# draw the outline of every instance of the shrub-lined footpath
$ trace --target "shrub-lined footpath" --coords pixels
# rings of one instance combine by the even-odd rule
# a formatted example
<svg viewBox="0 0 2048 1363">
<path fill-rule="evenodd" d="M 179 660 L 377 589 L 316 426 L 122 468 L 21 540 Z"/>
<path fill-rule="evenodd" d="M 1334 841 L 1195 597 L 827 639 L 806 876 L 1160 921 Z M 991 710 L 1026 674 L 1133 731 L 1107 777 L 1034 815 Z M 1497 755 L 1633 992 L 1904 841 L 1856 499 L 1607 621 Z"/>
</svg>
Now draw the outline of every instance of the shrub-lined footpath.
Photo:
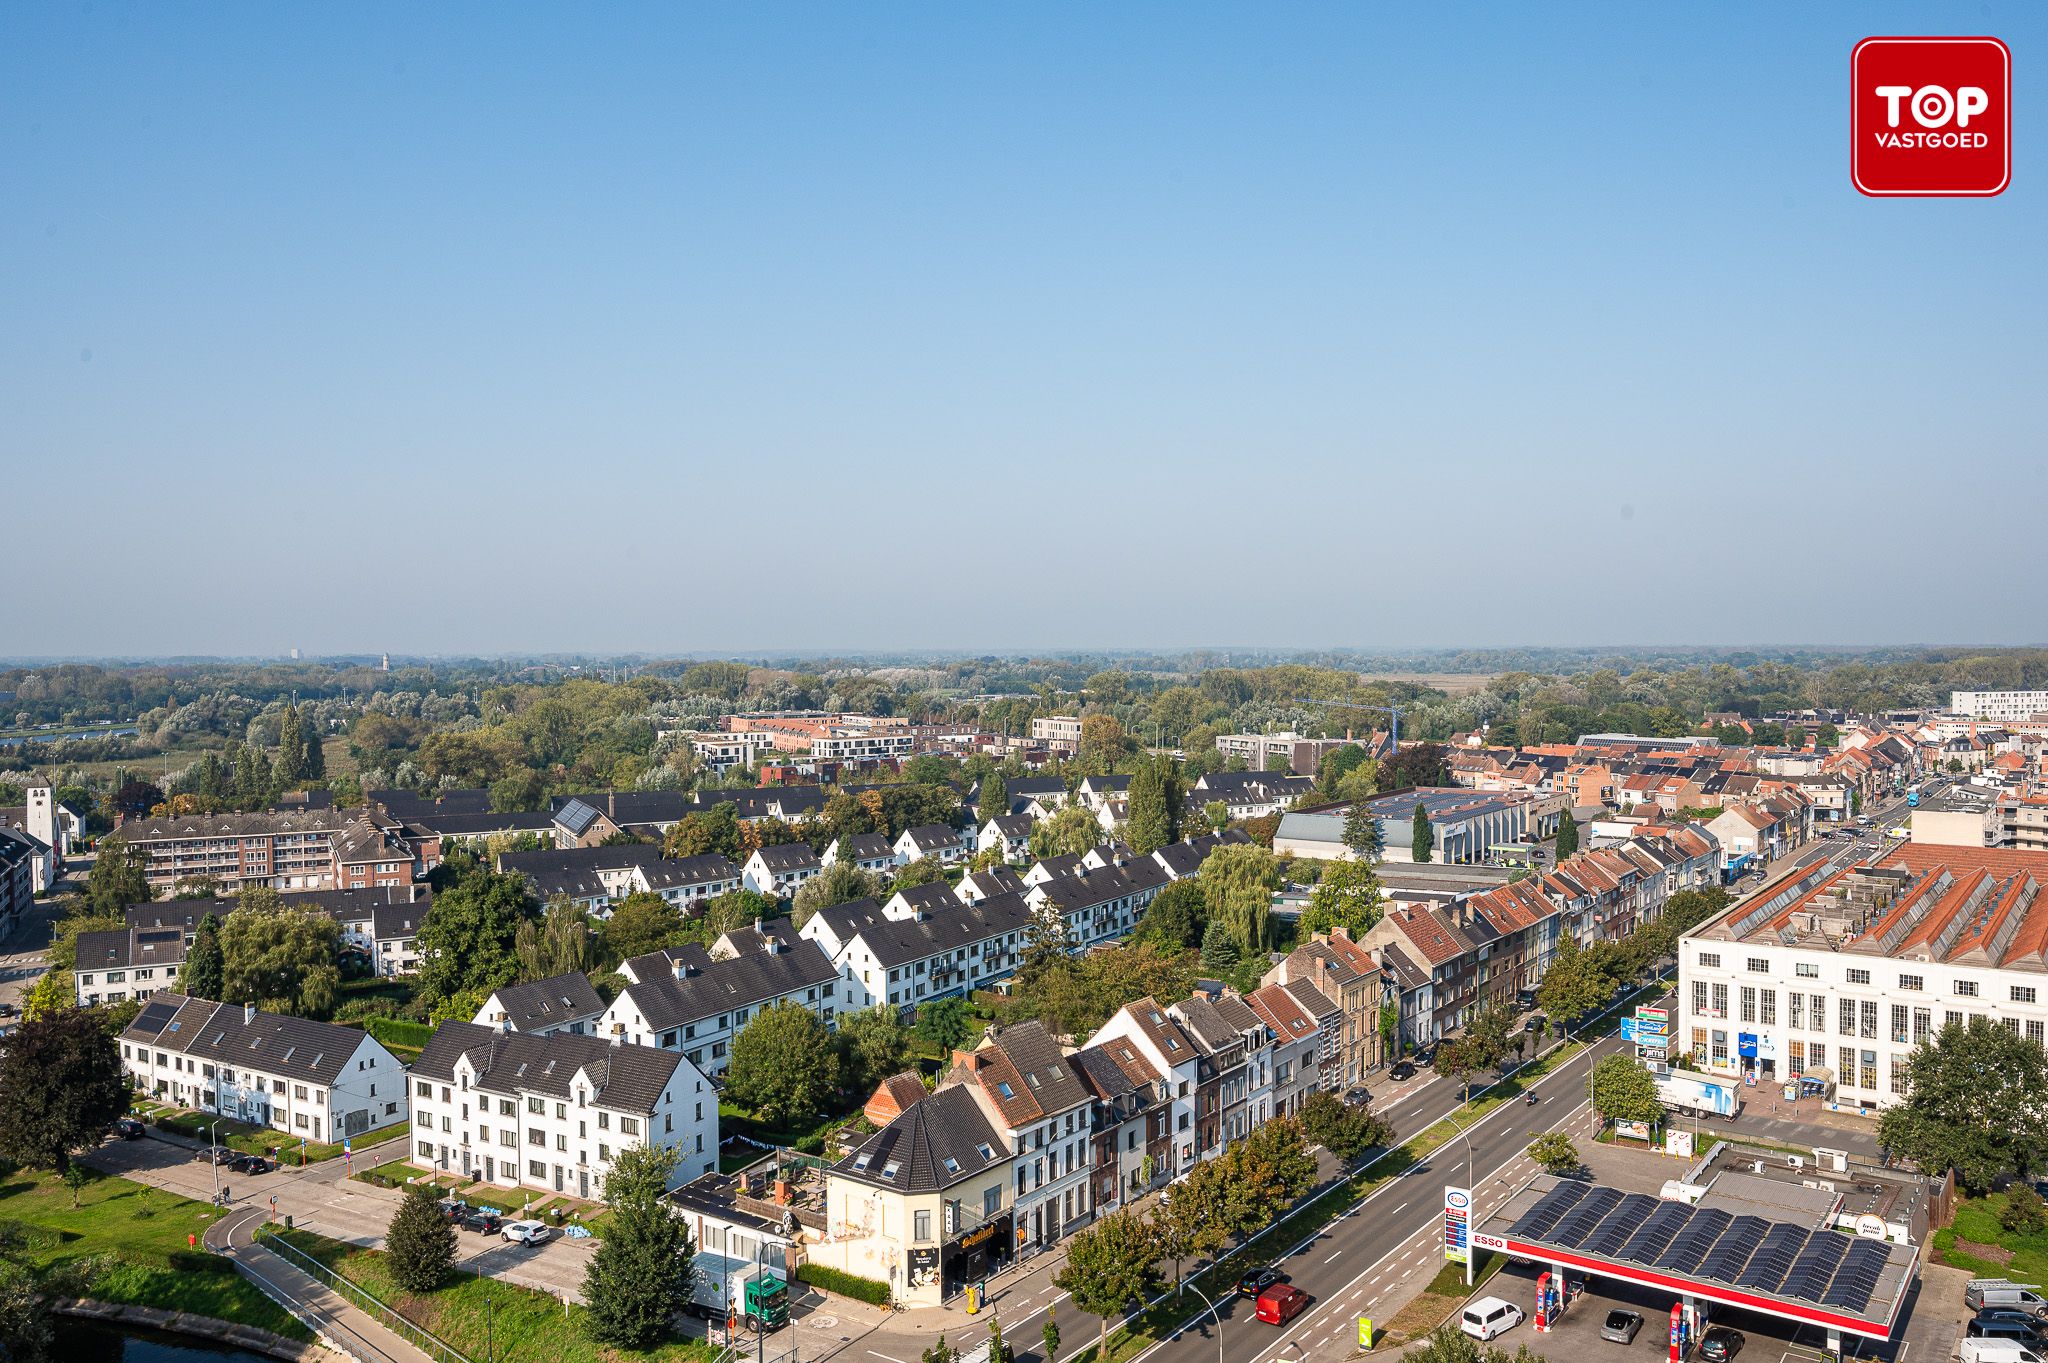
<svg viewBox="0 0 2048 1363">
<path fill-rule="evenodd" d="M 583 1333 L 587 1307 L 564 1303 L 548 1293 L 458 1271 L 440 1288 L 425 1294 L 405 1293 L 393 1280 L 384 1251 L 360 1248 L 301 1230 L 275 1232 L 278 1237 L 392 1307 L 405 1317 L 472 1357 L 482 1358 L 493 1340 L 499 1358 L 545 1359 L 550 1363 L 613 1363 L 626 1358 L 644 1363 L 711 1363 L 718 1351 L 698 1340 L 675 1340 L 645 1352 L 620 1351 L 595 1343 Z"/>
<path fill-rule="evenodd" d="M 296 1339 L 311 1339 L 309 1331 L 237 1273 L 229 1259 L 187 1246 L 187 1236 L 201 1237 L 215 1219 L 213 1208 L 145 1185 L 92 1171 L 73 1210 L 71 1191 L 53 1174 L 16 1170 L 0 1182 L 0 1237 L 12 1242 L 15 1254 L 41 1271 L 72 1261 L 105 1257 L 110 1266 L 89 1285 L 88 1294 L 97 1300 L 180 1311 L 251 1325 Z"/>
</svg>

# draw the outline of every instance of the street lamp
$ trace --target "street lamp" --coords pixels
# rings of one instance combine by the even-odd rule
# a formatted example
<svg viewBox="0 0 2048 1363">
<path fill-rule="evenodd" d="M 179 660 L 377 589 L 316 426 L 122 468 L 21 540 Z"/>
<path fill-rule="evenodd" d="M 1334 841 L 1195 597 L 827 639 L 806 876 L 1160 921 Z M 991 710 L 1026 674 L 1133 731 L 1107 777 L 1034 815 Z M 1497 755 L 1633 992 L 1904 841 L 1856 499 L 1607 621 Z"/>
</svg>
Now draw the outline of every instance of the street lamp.
<svg viewBox="0 0 2048 1363">
<path fill-rule="evenodd" d="M 212 1165 L 213 1179 L 215 1187 L 214 1200 L 216 1205 L 220 1205 L 221 1197 L 218 1152 L 217 1130 L 219 1118 L 208 1126 L 210 1142 L 210 1161 Z"/>
<path fill-rule="evenodd" d="M 1215 1323 L 1218 1363 L 1223 1363 L 1223 1344 L 1221 1336 L 1221 1326 L 1220 1315 L 1214 1303 L 1198 1288 L 1191 1282 L 1186 1284 L 1188 1290 L 1193 1291 L 1201 1298 L 1209 1310 Z"/>
</svg>

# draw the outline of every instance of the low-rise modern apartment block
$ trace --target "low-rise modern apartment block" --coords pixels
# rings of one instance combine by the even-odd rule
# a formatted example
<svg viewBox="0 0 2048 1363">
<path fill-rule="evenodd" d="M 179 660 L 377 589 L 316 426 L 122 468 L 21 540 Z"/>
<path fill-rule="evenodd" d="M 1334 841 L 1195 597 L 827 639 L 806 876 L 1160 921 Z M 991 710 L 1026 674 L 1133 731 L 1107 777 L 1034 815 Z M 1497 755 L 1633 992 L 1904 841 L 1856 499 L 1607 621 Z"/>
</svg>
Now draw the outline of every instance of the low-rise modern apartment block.
<svg viewBox="0 0 2048 1363">
<path fill-rule="evenodd" d="M 627 960 L 620 969 L 630 983 L 612 1002 L 599 1020 L 597 1034 L 642 1046 L 680 1052 L 705 1074 L 722 1074 L 729 1065 L 731 1042 L 755 1014 L 781 1002 L 812 1010 L 829 1029 L 844 1008 L 838 972 L 824 952 L 811 941 L 738 933 L 720 940 L 750 947 L 722 957 L 695 944 L 665 949 Z"/>
<path fill-rule="evenodd" d="M 2008 722 L 2022 722 L 2048 715 L 2048 690 L 1981 690 L 1951 692 L 1951 708 L 1955 713 L 1985 720 Z"/>
<path fill-rule="evenodd" d="M 407 1121 L 405 1070 L 384 1046 L 358 1029 L 168 993 L 152 995 L 119 1039 L 124 1070 L 136 1091 L 160 1101 L 270 1128 L 286 1138 L 335 1143 Z"/>
<path fill-rule="evenodd" d="M 930 999 L 967 994 L 1009 977 L 1018 966 L 1035 917 L 1032 907 L 1018 894 L 1007 891 L 962 904 L 944 884 L 931 884 L 893 895 L 885 906 L 867 898 L 819 910 L 800 930 L 805 939 L 826 953 L 842 979 L 848 1008 L 863 1008 L 885 1003 L 907 1011 Z"/>
<path fill-rule="evenodd" d="M 473 1024 L 536 1036 L 595 1033 L 606 1006 L 585 974 L 576 971 L 544 979 L 504 986 L 492 992 L 472 1020 Z"/>
<path fill-rule="evenodd" d="M 567 1033 L 532 1035 L 453 1021 L 441 1024 L 409 1072 L 415 1160 L 435 1170 L 470 1175 L 496 1186 L 600 1198 L 614 1157 L 626 1149 L 650 1143 L 674 1149 L 678 1157 L 668 1185 L 676 1188 L 718 1167 L 718 1098 L 705 1076 L 680 1053 Z"/>
<path fill-rule="evenodd" d="M 366 888 L 408 884 L 414 879 L 414 854 L 357 811 L 327 809 L 302 812 L 169 816 L 126 821 L 116 834 L 147 859 L 145 876 L 158 893 L 169 893 L 182 881 L 210 880 L 220 891 L 231 891 L 253 883 L 282 891 Z"/>
<path fill-rule="evenodd" d="M 608 918 L 615 904 L 633 893 L 653 893 L 687 913 L 690 909 L 742 887 L 742 870 L 727 858 L 716 853 L 677 858 L 665 857 L 657 845 L 621 844 L 501 854 L 497 859 L 497 870 L 523 875 L 543 903 L 566 897 L 598 918 Z"/>
</svg>

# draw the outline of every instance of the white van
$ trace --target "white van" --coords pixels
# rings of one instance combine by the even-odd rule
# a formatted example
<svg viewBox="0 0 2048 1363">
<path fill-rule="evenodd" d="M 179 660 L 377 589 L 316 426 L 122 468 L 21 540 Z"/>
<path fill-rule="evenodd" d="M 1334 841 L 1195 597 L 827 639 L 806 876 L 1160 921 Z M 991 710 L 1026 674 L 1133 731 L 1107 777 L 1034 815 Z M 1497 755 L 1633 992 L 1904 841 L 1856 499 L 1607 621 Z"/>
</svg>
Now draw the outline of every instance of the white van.
<svg viewBox="0 0 2048 1363">
<path fill-rule="evenodd" d="M 1960 1342 L 1959 1355 L 1962 1363 L 2045 1363 L 2041 1356 L 2025 1345 L 2011 1340 L 1966 1338 Z"/>
<path fill-rule="evenodd" d="M 1524 1314 L 1519 1307 L 1501 1298 L 1490 1296 L 1470 1302 L 1461 1314 L 1460 1327 L 1462 1332 L 1481 1341 L 1490 1341 L 1524 1321 Z"/>
</svg>

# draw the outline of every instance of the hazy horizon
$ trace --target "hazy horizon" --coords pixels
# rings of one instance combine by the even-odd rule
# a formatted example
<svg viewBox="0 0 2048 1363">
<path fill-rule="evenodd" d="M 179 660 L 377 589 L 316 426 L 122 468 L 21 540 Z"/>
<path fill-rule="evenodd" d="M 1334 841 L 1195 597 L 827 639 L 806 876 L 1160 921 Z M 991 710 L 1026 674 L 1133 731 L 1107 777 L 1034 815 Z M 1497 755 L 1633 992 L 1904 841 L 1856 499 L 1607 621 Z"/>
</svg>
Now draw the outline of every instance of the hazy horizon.
<svg viewBox="0 0 2048 1363">
<path fill-rule="evenodd" d="M 0 542 L 0 653 L 23 657 L 533 656 L 703 655 L 1447 648 L 1475 635 L 1657 647 L 1858 647 L 1940 631 L 2001 647 L 2038 630 L 1993 560 L 2031 542 L 2048 487 L 2039 319 L 2048 308 L 2039 139 L 2019 120 L 2011 188 L 1993 200 L 1870 200 L 1849 183 L 1849 51 L 1871 33 L 1990 32 L 2012 47 L 2017 107 L 2037 108 L 2048 8 L 1932 5 L 1393 9 L 1327 5 L 876 11 L 820 5 L 602 10 L 101 4 L 16 9 L 0 52 L 0 150 L 12 171 L 0 246 L 14 266 L 0 339 L 0 453 L 14 513 Z M 1364 643 L 1173 645 L 1226 634 Z"/>
</svg>

